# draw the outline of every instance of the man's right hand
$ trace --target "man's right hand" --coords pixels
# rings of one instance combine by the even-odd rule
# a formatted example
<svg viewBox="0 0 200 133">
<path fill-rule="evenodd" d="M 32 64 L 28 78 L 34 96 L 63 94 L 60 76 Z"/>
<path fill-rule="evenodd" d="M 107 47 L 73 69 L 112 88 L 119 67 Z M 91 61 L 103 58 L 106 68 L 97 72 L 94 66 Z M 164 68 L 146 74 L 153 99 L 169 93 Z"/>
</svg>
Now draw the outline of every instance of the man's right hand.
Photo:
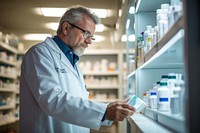
<svg viewBox="0 0 200 133">
<path fill-rule="evenodd" d="M 113 102 L 109 104 L 106 110 L 106 116 L 105 116 L 107 120 L 116 121 L 122 121 L 127 117 L 133 115 L 134 112 L 136 111 L 134 107 L 133 107 L 128 104 L 127 105 L 127 101 L 123 102 L 120 102 L 116 101 L 118 102 Z"/>
</svg>

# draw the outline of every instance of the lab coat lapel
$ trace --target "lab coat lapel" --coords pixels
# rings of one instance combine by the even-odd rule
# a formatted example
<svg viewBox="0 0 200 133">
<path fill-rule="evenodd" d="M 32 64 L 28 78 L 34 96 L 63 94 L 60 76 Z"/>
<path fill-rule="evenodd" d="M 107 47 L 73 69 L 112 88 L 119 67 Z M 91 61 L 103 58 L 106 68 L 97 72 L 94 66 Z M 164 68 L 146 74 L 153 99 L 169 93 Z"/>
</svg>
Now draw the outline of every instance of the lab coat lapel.
<svg viewBox="0 0 200 133">
<path fill-rule="evenodd" d="M 75 74 L 77 74 L 75 75 L 79 77 L 77 71 L 76 73 L 75 67 L 74 69 L 70 62 L 64 54 L 65 53 L 59 53 L 60 55 L 60 59 L 62 63 L 66 66 Z M 62 52 L 62 51 L 61 50 L 61 52 Z"/>
<path fill-rule="evenodd" d="M 48 45 L 50 47 L 58 54 L 59 54 L 60 59 L 63 65 L 64 64 L 67 68 L 68 66 L 69 70 L 71 70 L 79 79 L 79 76 L 75 69 L 73 67 L 70 62 L 65 55 L 53 40 L 53 38 L 52 40 L 49 36 L 45 41 Z"/>
</svg>

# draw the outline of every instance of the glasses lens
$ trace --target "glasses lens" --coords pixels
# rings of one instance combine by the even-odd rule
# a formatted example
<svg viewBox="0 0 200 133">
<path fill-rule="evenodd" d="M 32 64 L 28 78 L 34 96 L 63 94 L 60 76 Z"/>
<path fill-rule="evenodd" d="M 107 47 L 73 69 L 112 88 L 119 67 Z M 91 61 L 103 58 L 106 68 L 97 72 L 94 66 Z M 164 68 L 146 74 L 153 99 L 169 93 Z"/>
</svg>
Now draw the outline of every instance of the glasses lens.
<svg viewBox="0 0 200 133">
<path fill-rule="evenodd" d="M 94 36 L 93 36 L 88 32 L 86 31 L 85 33 L 84 31 L 83 38 L 87 39 L 90 38 L 93 42 L 95 40 Z"/>
</svg>

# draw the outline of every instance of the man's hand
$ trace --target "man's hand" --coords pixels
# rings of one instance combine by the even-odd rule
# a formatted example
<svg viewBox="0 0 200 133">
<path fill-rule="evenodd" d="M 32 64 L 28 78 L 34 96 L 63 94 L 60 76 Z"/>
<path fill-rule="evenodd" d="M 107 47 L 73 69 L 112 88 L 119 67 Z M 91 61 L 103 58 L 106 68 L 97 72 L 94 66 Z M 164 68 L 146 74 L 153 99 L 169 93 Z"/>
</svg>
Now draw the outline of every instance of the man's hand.
<svg viewBox="0 0 200 133">
<path fill-rule="evenodd" d="M 113 102 L 108 105 L 106 112 L 106 118 L 107 120 L 118 121 L 123 121 L 124 119 L 125 118 L 132 115 L 136 110 L 135 109 L 135 108 L 127 104 L 127 101 L 123 102 Z"/>
</svg>

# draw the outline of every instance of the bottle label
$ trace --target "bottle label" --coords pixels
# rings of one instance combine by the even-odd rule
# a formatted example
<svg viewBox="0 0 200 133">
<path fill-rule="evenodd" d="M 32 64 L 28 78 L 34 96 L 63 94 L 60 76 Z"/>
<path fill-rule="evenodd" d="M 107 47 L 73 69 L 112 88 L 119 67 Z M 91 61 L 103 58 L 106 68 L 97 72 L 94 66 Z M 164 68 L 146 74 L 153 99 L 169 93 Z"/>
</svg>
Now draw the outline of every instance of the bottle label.
<svg viewBox="0 0 200 133">
<path fill-rule="evenodd" d="M 159 98 L 159 101 L 162 102 L 168 102 L 170 100 L 167 98 Z"/>
</svg>

